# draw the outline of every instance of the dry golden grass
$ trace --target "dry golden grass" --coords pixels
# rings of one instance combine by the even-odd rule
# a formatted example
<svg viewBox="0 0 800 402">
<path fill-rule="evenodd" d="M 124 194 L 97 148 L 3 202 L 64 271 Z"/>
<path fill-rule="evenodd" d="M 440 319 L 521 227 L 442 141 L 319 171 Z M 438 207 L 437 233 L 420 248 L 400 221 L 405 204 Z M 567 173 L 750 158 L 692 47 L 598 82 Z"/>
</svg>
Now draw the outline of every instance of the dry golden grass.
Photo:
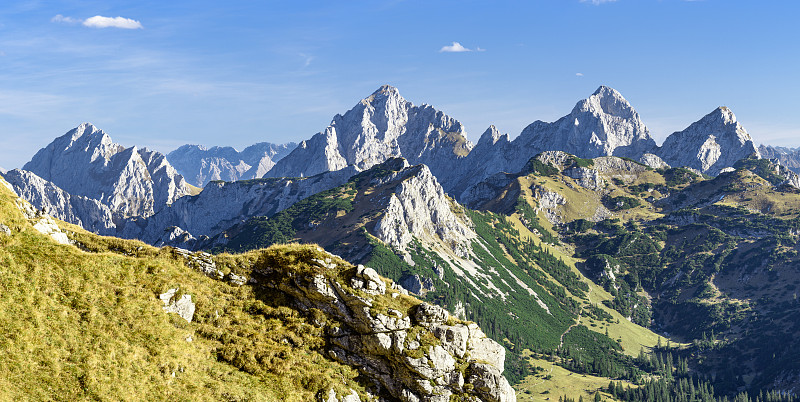
<svg viewBox="0 0 800 402">
<path fill-rule="evenodd" d="M 138 242 L 96 236 L 62 223 L 89 252 L 59 244 L 35 231 L 14 205 L 14 196 L 0 185 L 0 221 L 12 229 L 12 236 L 0 236 L 0 297 L 0 400 L 222 400 L 307 401 L 332 388 L 344 393 L 349 387 L 364 395 L 354 369 L 332 361 L 323 354 L 319 327 L 312 325 L 306 315 L 284 304 L 276 293 L 250 286 L 237 287 L 209 278 L 189 268 L 168 249 L 153 248 Z M 305 258 L 317 251 L 313 246 L 287 246 L 235 256 L 220 257 L 223 270 L 242 270 L 273 254 L 272 262 L 303 270 L 313 269 Z M 163 311 L 158 295 L 176 286 L 196 303 L 195 320 L 191 323 Z"/>
</svg>

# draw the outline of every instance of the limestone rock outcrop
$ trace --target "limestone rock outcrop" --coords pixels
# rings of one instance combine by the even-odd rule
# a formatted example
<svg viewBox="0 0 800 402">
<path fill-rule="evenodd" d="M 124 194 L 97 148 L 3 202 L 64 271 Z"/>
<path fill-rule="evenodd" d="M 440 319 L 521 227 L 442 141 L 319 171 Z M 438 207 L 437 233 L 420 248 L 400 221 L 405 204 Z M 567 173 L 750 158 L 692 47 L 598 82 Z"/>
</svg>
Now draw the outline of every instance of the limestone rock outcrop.
<svg viewBox="0 0 800 402">
<path fill-rule="evenodd" d="M 334 324 L 325 329 L 331 345 L 328 354 L 333 359 L 356 368 L 377 387 L 380 393 L 386 392 L 398 401 L 450 401 L 452 397 L 462 397 L 466 400 L 499 402 L 516 401 L 516 394 L 502 374 L 506 349 L 485 335 L 477 325 L 452 318 L 448 312 L 440 307 L 425 303 L 409 308 L 399 307 L 413 299 L 398 292 L 370 268 L 361 266 L 353 268 L 338 258 L 332 256 L 316 263 L 318 268 L 304 274 L 286 271 L 286 267 L 274 266 L 258 271 L 258 286 L 274 287 L 293 299 L 298 307 L 306 311 L 313 308 L 324 312 Z"/>
<path fill-rule="evenodd" d="M 50 215 L 43 215 L 33 224 L 33 228 L 39 232 L 48 236 L 60 244 L 68 245 L 72 244 L 66 233 L 62 232 L 60 228 Z"/>
<path fill-rule="evenodd" d="M 654 154 L 650 153 L 645 153 L 639 158 L 639 162 L 645 165 L 654 169 L 668 169 L 671 167 L 665 161 L 658 156 Z"/>
<path fill-rule="evenodd" d="M 195 303 L 193 303 L 191 295 L 187 294 L 183 294 L 178 297 L 176 295 L 180 288 L 172 288 L 159 295 L 159 298 L 164 304 L 163 308 L 166 313 L 175 313 L 188 322 L 192 322 L 195 310 Z"/>
<path fill-rule="evenodd" d="M 375 225 L 374 234 L 377 238 L 401 252 L 405 251 L 413 239 L 425 242 L 442 242 L 450 246 L 457 255 L 466 255 L 476 234 L 471 230 L 469 219 L 453 212 L 451 201 L 445 194 L 443 189 L 426 165 L 418 165 L 404 168 L 391 175 L 381 179 L 395 186 L 393 192 L 389 194 L 383 214 Z"/>
</svg>

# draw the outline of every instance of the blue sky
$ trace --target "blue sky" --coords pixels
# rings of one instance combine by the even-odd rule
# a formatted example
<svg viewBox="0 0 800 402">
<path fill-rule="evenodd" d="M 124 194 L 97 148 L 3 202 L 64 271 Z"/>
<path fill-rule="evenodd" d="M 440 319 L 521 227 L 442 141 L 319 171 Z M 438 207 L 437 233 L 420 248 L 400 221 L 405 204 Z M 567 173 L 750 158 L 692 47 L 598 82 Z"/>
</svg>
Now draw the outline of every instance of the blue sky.
<svg viewBox="0 0 800 402">
<path fill-rule="evenodd" d="M 491 124 L 514 137 L 531 121 L 555 121 L 602 84 L 616 88 L 633 104 L 659 144 L 671 132 L 682 129 L 720 105 L 729 106 L 757 142 L 800 147 L 800 127 L 797 123 L 800 61 L 796 18 L 800 7 L 789 1 L 683 0 L 641 0 L 421 1 L 411 0 L 377 1 L 41 1 L 3 2 L 0 13 L 0 167 L 20 167 L 51 140 L 84 121 L 93 122 L 120 144 L 144 146 L 167 152 L 185 143 L 242 147 L 259 141 L 282 142 L 304 140 L 325 127 L 336 113 L 343 113 L 383 84 L 392 84 L 414 104 L 429 103 L 464 123 L 473 142 Z M 455 42 L 472 51 L 440 52 Z"/>
</svg>

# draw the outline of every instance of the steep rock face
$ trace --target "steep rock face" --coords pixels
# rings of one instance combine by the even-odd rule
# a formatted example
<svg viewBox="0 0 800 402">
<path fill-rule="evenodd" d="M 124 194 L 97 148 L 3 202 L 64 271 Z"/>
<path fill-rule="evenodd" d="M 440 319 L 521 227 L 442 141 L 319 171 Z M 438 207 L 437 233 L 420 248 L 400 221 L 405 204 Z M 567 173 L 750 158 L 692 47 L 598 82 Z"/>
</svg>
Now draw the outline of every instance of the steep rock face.
<svg viewBox="0 0 800 402">
<path fill-rule="evenodd" d="M 762 157 L 767 159 L 776 160 L 783 166 L 790 169 L 796 173 L 800 173 L 800 148 L 790 148 L 765 145 L 761 145 L 757 148 Z"/>
<path fill-rule="evenodd" d="M 495 172 L 519 172 L 530 158 L 545 151 L 562 151 L 584 158 L 592 158 L 612 155 L 637 159 L 657 147 L 638 114 L 618 91 L 601 85 L 589 98 L 577 103 L 570 114 L 552 123 L 537 121 L 527 126 L 517 138 L 510 142 L 504 137 L 486 133 L 474 150 L 468 156 L 462 166 L 459 180 L 444 180 L 444 187 L 460 201 L 469 187 L 476 184 Z"/>
<path fill-rule="evenodd" d="M 302 199 L 345 183 L 356 172 L 352 166 L 335 172 L 329 172 L 307 178 L 262 179 L 234 182 L 210 182 L 200 194 L 181 198 L 171 205 L 146 219 L 130 223 L 119 233 L 122 237 L 139 239 L 152 244 L 161 244 L 189 246 L 188 241 L 200 236 L 211 236 L 241 221 L 254 216 L 270 216 L 287 208 Z"/>
<path fill-rule="evenodd" d="M 392 158 L 352 177 L 347 183 L 328 192 L 310 197 L 269 218 L 255 217 L 241 223 L 210 239 L 208 243 L 232 251 L 242 251 L 271 244 L 295 241 L 318 244 L 357 262 L 367 262 L 374 247 L 372 241 L 382 242 L 409 265 L 415 265 L 412 254 L 417 253 L 419 247 L 437 254 L 461 277 L 467 269 L 471 276 L 467 280 L 474 278 L 491 278 L 494 272 L 474 263 L 473 243 L 481 240 L 473 229 L 474 224 L 462 207 L 447 196 L 430 170 L 424 165 L 409 166 L 407 161 L 401 158 Z M 443 266 L 434 266 L 435 275 L 444 275 Z"/>
<path fill-rule="evenodd" d="M 386 179 L 386 181 L 399 181 L 394 191 L 390 195 L 383 215 L 375 225 L 374 233 L 379 239 L 401 251 L 405 250 L 414 238 L 426 242 L 441 241 L 449 245 L 457 255 L 466 256 L 470 246 L 470 241 L 477 236 L 470 228 L 466 217 L 456 215 L 451 208 L 451 202 L 440 185 L 426 165 L 420 165 L 404 169 Z"/>
<path fill-rule="evenodd" d="M 737 120 L 732 111 L 726 107 L 719 107 L 682 131 L 676 132 L 670 135 L 657 152 L 662 159 L 671 166 L 692 168 L 709 175 L 717 175 L 724 168 L 733 166 L 735 162 L 751 155 L 759 155 L 759 151 L 755 146 L 750 136 Z"/>
<path fill-rule="evenodd" d="M 460 202 L 467 207 L 473 209 L 479 209 L 488 202 L 498 197 L 498 195 L 520 176 L 516 174 L 500 172 L 490 176 L 480 182 L 473 185 L 463 192 L 461 196 Z M 520 192 L 516 192 L 517 197 Z"/>
<path fill-rule="evenodd" d="M 106 206 L 96 200 L 85 197 L 71 195 L 51 182 L 42 179 L 31 172 L 16 169 L 6 173 L 4 177 L 18 195 L 39 209 L 58 219 L 80 226 L 87 230 L 106 235 L 114 234 L 116 229 L 112 211 Z"/>
<path fill-rule="evenodd" d="M 464 193 L 468 188 L 489 177 L 500 172 L 515 172 L 512 166 L 516 166 L 521 155 L 516 143 L 510 141 L 508 134 L 501 134 L 492 124 L 482 135 L 476 145 L 459 166 L 453 168 L 459 172 L 442 181 L 444 188 L 461 202 L 463 202 Z"/>
<path fill-rule="evenodd" d="M 789 169 L 778 164 L 776 164 L 776 170 L 778 174 L 786 179 L 782 184 L 788 185 L 797 189 L 800 189 L 800 175 Z"/>
<path fill-rule="evenodd" d="M 230 182 L 245 179 L 260 178 L 275 165 L 275 163 L 291 152 L 297 145 L 296 143 L 278 144 L 263 142 L 249 146 L 240 152 L 231 147 L 214 147 L 208 148 L 198 145 L 184 145 L 168 154 L 167 158 L 177 171 L 182 175 L 192 184 L 199 187 L 205 187 L 209 181 L 221 180 Z"/>
<path fill-rule="evenodd" d="M 602 156 L 617 156 L 637 158 L 655 147 L 655 143 L 638 114 L 623 96 L 612 88 L 601 86 L 588 98 L 577 103 L 570 114 L 553 123 L 535 122 L 524 129 L 519 138 L 515 141 L 532 156 L 540 152 L 551 150 L 560 150 L 584 158 L 592 158 Z"/>
<path fill-rule="evenodd" d="M 325 130 L 302 142 L 287 156 L 280 160 L 264 177 L 294 177 L 315 175 L 327 171 L 335 171 L 352 164 L 359 170 L 365 170 L 390 158 L 402 156 L 414 164 L 424 163 L 439 177 L 449 176 L 455 164 L 472 149 L 472 144 L 467 140 L 461 123 L 428 105 L 416 106 L 404 99 L 396 88 L 383 86 L 343 115 L 336 115 L 331 123 Z"/>
<path fill-rule="evenodd" d="M 114 212 L 115 217 L 124 218 L 135 216 L 149 216 L 179 198 L 190 193 L 191 189 L 184 179 L 179 175 L 161 153 L 133 147 L 127 149 L 113 142 L 107 134 L 88 123 L 83 123 L 40 150 L 23 168 L 52 183 L 74 196 L 82 196 L 100 201 Z"/>
<path fill-rule="evenodd" d="M 349 283 L 359 294 L 349 290 L 333 277 L 340 268 L 338 258 L 332 255 L 324 260 L 317 261 L 317 273 L 290 276 L 276 284 L 278 289 L 294 298 L 304 311 L 314 308 L 325 313 L 342 324 L 327 330 L 332 346 L 328 354 L 335 360 L 355 367 L 365 376 L 394 398 L 405 401 L 450 401 L 451 397 L 496 402 L 516 401 L 516 394 L 502 374 L 506 349 L 487 337 L 476 324 L 459 322 L 450 318 L 450 314 L 440 307 L 424 303 L 406 311 L 402 309 L 377 307 L 384 299 L 397 300 L 409 297 L 392 288 L 371 268 L 359 266 L 352 272 Z M 267 275 L 277 271 L 280 277 L 281 266 L 262 273 Z M 464 372 L 458 370 L 459 365 L 467 368 Z"/>
</svg>

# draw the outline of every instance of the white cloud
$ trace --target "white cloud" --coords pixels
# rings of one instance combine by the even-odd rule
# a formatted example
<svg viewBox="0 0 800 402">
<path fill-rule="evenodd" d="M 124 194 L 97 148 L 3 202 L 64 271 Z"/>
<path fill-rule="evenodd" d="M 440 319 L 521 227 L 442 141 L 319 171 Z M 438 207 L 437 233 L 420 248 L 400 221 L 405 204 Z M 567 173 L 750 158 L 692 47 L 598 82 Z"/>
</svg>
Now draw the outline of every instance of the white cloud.
<svg viewBox="0 0 800 402">
<path fill-rule="evenodd" d="M 577 77 L 583 77 L 584 75 L 585 74 L 579 72 L 575 74 Z"/>
<path fill-rule="evenodd" d="M 614 2 L 617 0 L 580 0 L 581 3 L 590 3 L 594 5 L 600 5 L 606 3 Z"/>
<path fill-rule="evenodd" d="M 74 24 L 79 23 L 82 21 L 68 16 L 64 16 L 60 14 L 55 15 L 52 19 L 51 17 L 51 22 L 61 23 Z"/>
<path fill-rule="evenodd" d="M 473 51 L 470 49 L 465 47 L 458 42 L 453 41 L 451 45 L 447 46 L 443 46 L 439 51 L 440 52 L 468 52 Z"/>
<path fill-rule="evenodd" d="M 143 29 L 142 24 L 138 21 L 132 19 L 120 17 L 105 17 L 97 15 L 98 16 L 91 17 L 83 21 L 84 26 L 96 28 L 105 28 L 136 29 Z"/>
<path fill-rule="evenodd" d="M 98 15 L 84 20 L 58 14 L 51 19 L 51 22 L 57 23 L 76 24 L 80 23 L 86 27 L 99 28 L 105 28 L 136 29 L 143 29 L 142 24 L 138 21 L 132 19 L 120 17 L 106 17 Z"/>
<path fill-rule="evenodd" d="M 312 62 L 314 60 L 314 56 L 305 54 L 303 53 L 299 53 L 299 56 L 304 59 L 304 64 L 303 66 L 304 68 L 309 66 Z"/>
</svg>

